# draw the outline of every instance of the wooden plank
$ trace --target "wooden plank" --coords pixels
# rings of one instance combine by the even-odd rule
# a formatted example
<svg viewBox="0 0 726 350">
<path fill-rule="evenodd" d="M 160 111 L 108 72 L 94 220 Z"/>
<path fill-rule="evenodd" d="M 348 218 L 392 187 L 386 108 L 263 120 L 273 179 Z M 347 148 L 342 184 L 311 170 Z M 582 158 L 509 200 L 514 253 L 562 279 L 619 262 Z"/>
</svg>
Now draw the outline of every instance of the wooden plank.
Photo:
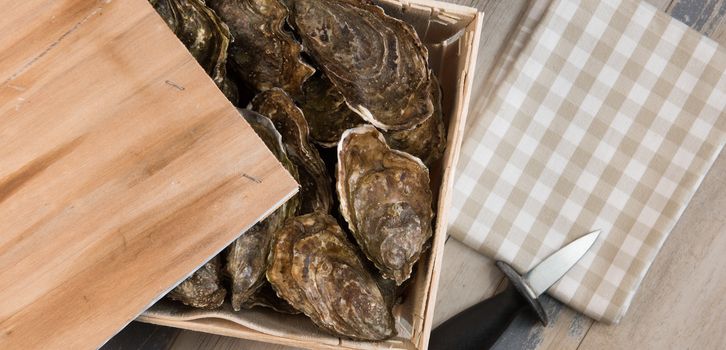
<svg viewBox="0 0 726 350">
<path fill-rule="evenodd" d="M 208 349 L 231 350 L 237 349 L 244 350 L 292 350 L 300 348 L 289 347 L 281 345 L 265 343 L 255 341 L 218 336 L 210 334 L 187 331 L 180 334 L 170 347 L 177 350 L 195 350 Z"/>
<path fill-rule="evenodd" d="M 74 0 L 54 2 L 0 0 L 3 11 L 0 23 L 0 57 L 0 239 L 0 349 L 96 348 L 184 277 L 231 242 L 240 233 L 295 192 L 296 184 L 145 0 L 106 1 Z M 244 178 L 243 173 L 258 179 L 260 183 Z"/>
<path fill-rule="evenodd" d="M 696 1 L 692 0 L 688 1 L 681 0 L 672 2 L 667 11 L 675 18 L 690 26 L 694 29 L 715 40 L 723 43 L 726 38 L 726 0 L 702 0 Z"/>
<path fill-rule="evenodd" d="M 502 336 L 494 347 L 493 350 L 527 349 L 576 349 L 592 323 L 591 319 L 570 309 L 545 294 L 540 299 L 551 323 L 547 327 L 543 327 L 533 313 L 519 314 L 512 323 L 509 329 Z"/>
<path fill-rule="evenodd" d="M 492 295 L 497 287 L 498 283 L 503 279 L 503 275 L 493 264 L 491 260 L 476 251 L 453 239 L 449 239 L 445 247 L 443 265 L 439 291 L 437 296 L 434 320 L 434 327 L 478 301 L 482 300 Z"/>
</svg>

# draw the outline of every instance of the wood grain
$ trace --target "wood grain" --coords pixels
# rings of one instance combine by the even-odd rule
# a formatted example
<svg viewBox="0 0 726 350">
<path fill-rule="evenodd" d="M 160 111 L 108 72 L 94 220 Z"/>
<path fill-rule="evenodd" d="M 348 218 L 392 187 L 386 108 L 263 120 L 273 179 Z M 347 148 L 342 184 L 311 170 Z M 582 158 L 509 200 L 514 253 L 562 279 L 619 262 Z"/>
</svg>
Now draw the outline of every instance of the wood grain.
<svg viewBox="0 0 726 350">
<path fill-rule="evenodd" d="M 290 350 L 296 348 L 273 344 L 258 342 L 254 341 L 213 335 L 188 331 L 183 331 L 179 335 L 170 346 L 177 350 L 220 349 L 230 350 L 237 349 L 254 350 L 258 349 L 271 350 Z"/>
<path fill-rule="evenodd" d="M 542 327 L 526 317 L 517 319 L 495 348 L 501 350 L 525 349 L 529 350 L 606 349 L 717 349 L 726 348 L 723 329 L 726 329 L 724 298 L 726 294 L 726 275 L 722 271 L 726 261 L 723 232 L 726 203 L 726 154 L 722 153 L 659 254 L 644 281 L 627 315 L 620 325 L 608 326 L 597 324 L 593 326 L 593 321 L 550 298 L 546 298 L 545 305 L 552 321 L 549 327 Z M 449 239 L 445 247 L 444 259 L 435 312 L 435 325 L 462 309 L 490 296 L 502 281 L 502 276 L 491 261 L 453 239 Z M 523 0 L 443 0 L 484 10 L 484 24 L 470 113 L 471 117 L 479 114 L 483 108 L 478 94 L 494 59 L 527 2 Z M 707 35 L 726 46 L 725 0 L 647 0 L 653 5 Z M 169 349 L 236 349 L 265 350 L 280 349 L 276 346 L 180 330 L 180 335 L 169 345 Z"/>
<path fill-rule="evenodd" d="M 241 232 L 294 193 L 298 187 L 145 0 L 106 1 L 72 0 L 59 2 L 1 0 L 0 32 L 14 34 L 0 36 L 0 199 L 0 349 L 96 348 L 202 263 L 220 251 Z M 245 179 L 244 173 L 262 180 L 261 184 Z"/>
<path fill-rule="evenodd" d="M 726 0 L 690 0 L 688 1 L 682 0 L 680 1 L 673 1 L 667 9 L 670 14 L 694 29 L 715 40 L 721 42 L 726 39 Z"/>
<path fill-rule="evenodd" d="M 441 323 L 470 306 L 472 300 L 481 300 L 493 294 L 503 277 L 502 273 L 494 267 L 490 259 L 450 237 L 445 246 L 443 272 L 440 281 L 440 287 L 437 296 L 433 328 Z"/>
</svg>

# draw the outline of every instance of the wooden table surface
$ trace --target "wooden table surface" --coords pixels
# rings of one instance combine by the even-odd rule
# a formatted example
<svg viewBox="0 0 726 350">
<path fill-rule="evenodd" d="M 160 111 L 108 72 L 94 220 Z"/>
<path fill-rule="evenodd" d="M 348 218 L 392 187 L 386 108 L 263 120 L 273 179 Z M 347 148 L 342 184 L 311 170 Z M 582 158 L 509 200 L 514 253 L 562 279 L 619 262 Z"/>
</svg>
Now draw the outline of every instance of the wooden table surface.
<svg viewBox="0 0 726 350">
<path fill-rule="evenodd" d="M 517 319 L 497 345 L 496 349 L 550 349 L 557 350 L 580 349 L 726 349 L 726 216 L 726 152 L 722 152 L 654 262 L 623 321 L 617 325 L 599 324 L 549 298 L 545 301 L 552 323 L 544 328 L 531 318 Z M 504 284 L 504 278 L 491 261 L 453 239 L 448 239 L 445 247 L 444 262 L 435 311 L 435 325 L 471 305 L 491 295 Z M 155 349 L 275 350 L 289 348 L 249 341 L 137 323 L 132 323 L 103 347 L 108 350 Z M 477 116 L 483 108 L 482 98 L 475 93 L 481 91 L 484 79 L 497 53 L 526 5 L 527 0 L 443 0 L 475 7 L 485 12 L 476 81 L 470 115 Z M 647 0 L 654 5 L 722 44 L 726 45 L 726 0 Z"/>
</svg>

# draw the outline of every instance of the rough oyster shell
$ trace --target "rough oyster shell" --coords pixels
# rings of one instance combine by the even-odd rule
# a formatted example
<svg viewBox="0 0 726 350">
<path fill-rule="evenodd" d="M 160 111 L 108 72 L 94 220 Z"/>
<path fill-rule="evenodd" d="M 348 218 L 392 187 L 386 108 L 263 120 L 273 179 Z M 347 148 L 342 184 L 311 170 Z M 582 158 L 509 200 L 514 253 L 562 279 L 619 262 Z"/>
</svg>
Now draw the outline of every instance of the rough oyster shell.
<svg viewBox="0 0 726 350">
<path fill-rule="evenodd" d="M 267 257 L 274 232 L 280 228 L 287 219 L 293 217 L 299 208 L 299 199 L 296 195 L 271 214 L 265 219 L 259 222 L 244 233 L 230 245 L 227 251 L 226 263 L 224 267 L 225 273 L 229 276 L 231 283 L 231 300 L 233 308 L 238 311 L 255 293 L 265 282 L 265 272 L 268 266 Z M 297 172 L 295 167 L 287 156 L 280 136 L 269 119 L 252 111 L 240 110 L 241 113 L 272 152 L 289 172 L 296 178 Z"/>
<path fill-rule="evenodd" d="M 236 86 L 227 79 L 226 72 L 227 51 L 231 40 L 231 35 L 229 29 L 211 9 L 207 7 L 203 0 L 149 0 L 158 13 L 213 80 L 231 101 L 236 102 L 238 93 Z"/>
<path fill-rule="evenodd" d="M 431 98 L 427 50 L 412 27 L 404 22 L 386 15 L 380 7 L 358 0 L 294 0 L 292 4 L 290 19 L 301 39 L 305 48 L 331 81 L 344 96 L 349 107 L 364 119 L 383 130 L 399 130 L 410 129 L 424 121 L 432 115 L 434 108 Z"/>
<path fill-rule="evenodd" d="M 285 217 L 284 210 L 278 210 L 245 232 L 228 247 L 224 269 L 231 282 L 231 302 L 234 310 L 239 311 L 243 305 L 255 294 L 265 281 L 264 274 L 268 265 L 266 260 L 273 234 L 282 224 Z"/>
<path fill-rule="evenodd" d="M 295 41 L 291 34 L 284 31 L 283 26 L 288 15 L 288 8 L 279 0 L 207 0 L 207 4 L 216 12 L 229 27 L 232 33 L 234 40 L 230 47 L 230 57 L 231 65 L 247 84 L 256 89 L 262 91 L 275 87 L 281 88 L 294 96 L 300 95 L 303 82 L 316 71 L 300 58 L 301 45 Z"/>
<path fill-rule="evenodd" d="M 300 216 L 287 222 L 285 226 L 276 232 L 270 256 L 270 267 L 267 272 L 267 277 L 277 294 L 308 316 L 319 326 L 336 334 L 355 339 L 372 340 L 380 340 L 388 338 L 395 334 L 394 320 L 385 298 L 375 280 L 360 260 L 353 245 L 348 241 L 345 234 L 332 216 L 320 212 Z"/>
<path fill-rule="evenodd" d="M 226 291 L 223 287 L 220 281 L 220 256 L 216 256 L 206 263 L 189 277 L 167 294 L 167 297 L 181 302 L 186 305 L 198 308 L 211 309 L 217 308 L 223 304 L 226 295 Z"/>
<path fill-rule="evenodd" d="M 348 107 L 343 96 L 332 84 L 324 74 L 319 73 L 307 80 L 303 86 L 303 97 L 301 102 L 301 106 L 310 129 L 311 138 L 318 144 L 324 147 L 335 147 L 340 139 L 344 131 L 353 127 L 366 124 L 362 118 Z"/>
<path fill-rule="evenodd" d="M 248 309 L 258 306 L 269 308 L 280 313 L 291 314 L 298 314 L 301 312 L 294 308 L 286 301 L 277 296 L 269 282 L 266 281 L 247 301 L 242 304 L 242 306 Z"/>
<path fill-rule="evenodd" d="M 409 278 L 413 266 L 424 250 L 426 242 L 432 235 L 432 195 L 428 170 L 419 159 L 404 152 L 390 149 L 381 133 L 372 126 L 366 125 L 346 131 L 338 145 L 338 159 L 336 185 L 340 202 L 340 210 L 356 240 L 366 255 L 386 278 L 393 279 L 399 285 Z"/>
<path fill-rule="evenodd" d="M 429 167 L 437 160 L 443 156 L 446 146 L 446 130 L 443 119 L 441 103 L 441 87 L 432 72 L 431 77 L 432 82 L 431 87 L 432 100 L 434 104 L 434 111 L 431 117 L 419 125 L 410 130 L 390 131 L 383 133 L 388 144 L 393 148 L 406 152 L 419 158 Z"/>
<path fill-rule="evenodd" d="M 269 118 L 254 111 L 239 108 L 237 109 L 273 154 L 288 172 L 298 181 L 299 175 L 297 168 L 287 154 L 285 145 L 282 138 L 282 135 L 278 132 L 273 123 Z M 290 208 L 294 209 L 291 213 L 296 213 L 299 208 L 299 195 L 297 195 L 286 202 Z"/>
<path fill-rule="evenodd" d="M 268 117 L 281 135 L 286 152 L 291 161 L 296 165 L 299 174 L 298 179 L 301 186 L 299 195 L 301 204 L 298 214 L 306 214 L 316 211 L 329 212 L 333 200 L 332 195 L 332 185 L 324 164 L 316 148 L 310 143 L 308 125 L 301 109 L 297 107 L 291 97 L 281 89 L 273 88 L 257 95 L 252 102 L 252 109 Z"/>
</svg>

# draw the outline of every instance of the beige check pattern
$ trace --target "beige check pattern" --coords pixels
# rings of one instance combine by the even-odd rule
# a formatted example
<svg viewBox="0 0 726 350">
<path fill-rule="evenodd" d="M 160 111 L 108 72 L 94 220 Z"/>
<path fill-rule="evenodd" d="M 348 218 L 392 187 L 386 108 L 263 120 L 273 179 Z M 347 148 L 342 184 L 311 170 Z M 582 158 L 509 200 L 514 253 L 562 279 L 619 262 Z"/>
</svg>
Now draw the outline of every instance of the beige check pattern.
<svg viewBox="0 0 726 350">
<path fill-rule="evenodd" d="M 648 4 L 625 0 L 536 0 L 522 21 L 523 30 L 514 36 L 490 81 L 495 85 L 482 115 L 473 117 L 466 130 L 454 189 L 450 232 L 455 238 L 495 259 L 507 261 L 522 273 L 570 241 L 594 229 L 602 229 L 600 238 L 582 260 L 548 291 L 553 297 L 598 320 L 616 323 L 623 316 L 652 261 L 726 142 L 726 50 Z"/>
</svg>

